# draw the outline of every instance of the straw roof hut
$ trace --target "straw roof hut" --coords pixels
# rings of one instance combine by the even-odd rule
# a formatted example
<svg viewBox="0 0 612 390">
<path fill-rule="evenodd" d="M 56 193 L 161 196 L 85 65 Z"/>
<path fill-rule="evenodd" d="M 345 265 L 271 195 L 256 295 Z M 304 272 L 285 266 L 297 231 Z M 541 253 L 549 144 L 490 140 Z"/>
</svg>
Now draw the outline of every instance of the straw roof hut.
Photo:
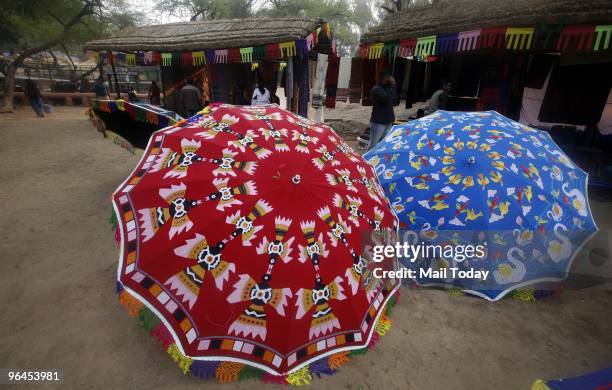
<svg viewBox="0 0 612 390">
<path fill-rule="evenodd" d="M 612 3 L 608 0 L 509 0 L 501 1 L 479 0 L 433 0 L 432 4 L 416 5 L 386 17 L 380 25 L 373 27 L 360 38 L 362 43 L 384 42 L 408 38 L 415 38 L 432 35 L 455 33 L 481 28 L 503 26 L 526 27 L 534 26 L 540 23 L 609 23 L 612 19 Z"/>
<path fill-rule="evenodd" d="M 110 38 L 93 41 L 86 44 L 84 49 L 95 50 L 138 51 L 166 51 L 171 52 L 233 47 L 247 47 L 302 39 L 324 24 L 323 19 L 308 19 L 292 17 L 273 18 L 222 19 L 207 21 L 184 22 L 167 24 L 132 27 L 121 30 Z"/>
</svg>

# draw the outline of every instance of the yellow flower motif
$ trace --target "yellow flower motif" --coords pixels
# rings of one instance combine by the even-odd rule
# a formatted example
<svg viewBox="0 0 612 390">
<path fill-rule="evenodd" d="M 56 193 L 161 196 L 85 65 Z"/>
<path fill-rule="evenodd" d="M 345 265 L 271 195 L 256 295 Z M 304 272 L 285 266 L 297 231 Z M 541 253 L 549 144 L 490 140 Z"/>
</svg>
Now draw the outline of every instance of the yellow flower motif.
<svg viewBox="0 0 612 390">
<path fill-rule="evenodd" d="M 444 175 L 449 176 L 450 176 L 455 169 L 455 167 L 453 166 L 446 166 L 441 170 Z"/>
<path fill-rule="evenodd" d="M 531 186 L 526 186 L 526 188 L 524 190 L 524 195 L 527 200 L 531 203 L 532 196 L 532 191 Z"/>
<path fill-rule="evenodd" d="M 454 157 L 450 156 L 444 156 L 442 159 L 443 164 L 447 165 L 456 163 Z"/>
<path fill-rule="evenodd" d="M 450 207 L 449 206 L 447 203 L 446 203 L 442 201 L 436 200 L 434 204 L 435 205 L 430 208 L 437 210 L 442 210 Z"/>
<path fill-rule="evenodd" d="M 449 183 L 457 185 L 455 184 L 457 184 L 461 181 L 462 177 L 462 175 L 460 174 L 454 174 L 449 177 Z"/>
<path fill-rule="evenodd" d="M 455 150 L 451 147 L 444 147 L 444 153 L 449 155 L 453 155 L 455 154 Z"/>
<path fill-rule="evenodd" d="M 393 206 L 396 212 L 399 213 L 400 213 L 405 209 L 403 205 L 401 204 L 394 204 Z"/>
<path fill-rule="evenodd" d="M 490 144 L 484 143 L 482 144 L 481 144 L 479 149 L 481 152 L 485 152 L 490 150 L 491 148 Z"/>
<path fill-rule="evenodd" d="M 493 182 L 500 183 L 502 182 L 502 176 L 499 172 L 491 171 L 490 174 L 490 178 Z"/>
<path fill-rule="evenodd" d="M 577 210 L 580 211 L 585 209 L 585 207 L 584 203 L 579 200 L 578 198 L 574 198 L 572 202 L 573 207 Z"/>
<path fill-rule="evenodd" d="M 467 210 L 466 221 L 470 220 L 475 220 L 480 217 L 482 217 L 483 213 L 481 212 L 476 213 L 475 210 L 471 209 L 469 209 Z"/>
<path fill-rule="evenodd" d="M 503 264 L 499 264 L 498 266 L 498 270 L 499 274 L 505 278 L 507 278 L 511 276 L 512 274 L 512 268 L 509 264 L 505 263 Z"/>
<path fill-rule="evenodd" d="M 467 147 L 470 149 L 476 149 L 478 145 L 477 144 L 475 141 L 470 141 L 467 143 Z"/>
<path fill-rule="evenodd" d="M 507 201 L 499 204 L 499 209 L 501 216 L 503 216 L 507 214 L 509 210 L 509 202 Z"/>
<path fill-rule="evenodd" d="M 461 151 L 462 149 L 463 151 L 464 143 L 461 141 L 457 141 L 452 145 L 454 145 L 456 149 Z"/>
<path fill-rule="evenodd" d="M 499 152 L 495 151 L 492 152 L 487 154 L 487 157 L 494 160 L 498 160 L 501 156 L 501 154 Z"/>
<path fill-rule="evenodd" d="M 479 184 L 480 185 L 484 188 L 485 187 L 489 184 L 489 180 L 484 174 L 480 173 L 477 180 Z"/>
<path fill-rule="evenodd" d="M 555 190 L 551 191 L 551 195 L 555 198 L 558 198 L 560 194 L 560 191 L 558 190 Z"/>
<path fill-rule="evenodd" d="M 503 170 L 505 167 L 505 165 L 503 161 L 499 160 L 495 161 L 493 161 L 492 166 L 497 169 L 499 170 Z"/>
<path fill-rule="evenodd" d="M 464 178 L 462 182 L 463 182 L 464 188 L 463 186 L 464 191 L 465 189 L 470 187 L 474 185 L 474 181 L 472 176 L 468 176 Z"/>
</svg>

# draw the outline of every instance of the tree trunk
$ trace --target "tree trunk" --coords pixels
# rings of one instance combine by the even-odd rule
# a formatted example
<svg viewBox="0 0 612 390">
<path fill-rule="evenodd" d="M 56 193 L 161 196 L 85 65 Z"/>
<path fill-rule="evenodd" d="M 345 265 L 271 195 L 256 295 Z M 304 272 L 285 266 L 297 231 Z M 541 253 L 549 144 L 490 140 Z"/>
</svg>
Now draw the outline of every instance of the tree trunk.
<svg viewBox="0 0 612 390">
<path fill-rule="evenodd" d="M 5 77 L 6 88 L 4 96 L 4 101 L 2 107 L 0 107 L 0 112 L 13 112 L 13 98 L 15 82 L 16 66 L 12 63 L 8 65 L 6 72 Z"/>
</svg>

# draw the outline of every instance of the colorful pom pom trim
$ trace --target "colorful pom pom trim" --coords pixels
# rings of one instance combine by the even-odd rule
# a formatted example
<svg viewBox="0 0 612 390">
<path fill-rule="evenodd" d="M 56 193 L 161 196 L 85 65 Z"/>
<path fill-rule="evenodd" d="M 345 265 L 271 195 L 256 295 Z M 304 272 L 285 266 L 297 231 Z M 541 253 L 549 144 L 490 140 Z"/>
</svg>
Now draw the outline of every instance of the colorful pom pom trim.
<svg viewBox="0 0 612 390">
<path fill-rule="evenodd" d="M 184 375 L 190 374 L 203 379 L 215 378 L 219 383 L 230 383 L 255 378 L 259 379 L 266 383 L 300 386 L 310 385 L 315 376 L 319 378 L 323 375 L 333 375 L 343 365 L 349 362 L 353 357 L 367 353 L 368 349 L 373 347 L 391 328 L 391 321 L 388 317 L 399 297 L 399 291 L 388 301 L 374 328 L 371 340 L 367 347 L 346 352 L 339 352 L 311 363 L 290 374 L 279 376 L 270 374 L 262 370 L 241 363 L 222 361 L 207 361 L 193 360 L 183 355 L 175 343 L 170 333 L 165 326 L 155 314 L 130 294 L 117 281 L 117 290 L 121 305 L 125 307 L 131 317 L 137 318 L 140 325 L 155 338 L 159 341 L 168 354 L 177 364 Z"/>
</svg>

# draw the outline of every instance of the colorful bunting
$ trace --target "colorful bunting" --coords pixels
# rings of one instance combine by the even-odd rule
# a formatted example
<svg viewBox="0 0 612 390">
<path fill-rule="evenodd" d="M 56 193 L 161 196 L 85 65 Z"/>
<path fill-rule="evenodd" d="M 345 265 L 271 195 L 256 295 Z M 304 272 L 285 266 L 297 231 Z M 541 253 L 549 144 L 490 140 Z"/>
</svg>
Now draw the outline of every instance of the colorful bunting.
<svg viewBox="0 0 612 390">
<path fill-rule="evenodd" d="M 381 57 L 383 48 L 384 48 L 384 43 L 377 43 L 369 45 L 368 58 L 369 59 L 377 59 Z"/>
<path fill-rule="evenodd" d="M 457 51 L 461 52 L 462 51 L 475 50 L 477 46 L 478 39 L 481 33 L 480 29 L 474 30 L 458 33 L 458 44 Z"/>
<path fill-rule="evenodd" d="M 205 62 L 205 58 L 204 51 L 195 51 L 197 52 L 192 52 L 192 61 L 193 66 L 199 66 L 204 64 Z"/>
<path fill-rule="evenodd" d="M 603 38 L 603 45 L 601 46 L 601 50 L 606 50 L 609 48 L 610 40 L 612 33 L 612 25 L 600 25 L 595 28 L 596 38 L 594 47 L 594 51 L 600 51 L 600 46 Z"/>
<path fill-rule="evenodd" d="M 519 50 L 530 50 L 534 31 L 534 28 L 511 28 L 507 28 L 505 37 L 506 43 L 506 49 Z"/>
<path fill-rule="evenodd" d="M 435 53 L 436 41 L 436 36 L 435 35 L 431 36 L 423 37 L 417 39 L 417 42 L 415 50 L 415 56 L 425 58 Z"/>
<path fill-rule="evenodd" d="M 171 66 L 172 58 L 172 54 L 170 53 L 161 53 L 162 62 L 162 66 Z"/>
<path fill-rule="evenodd" d="M 406 39 L 400 40 L 400 46 L 399 55 L 403 57 L 406 57 L 413 56 L 415 52 L 417 42 L 417 38 L 412 38 L 410 39 Z"/>
<path fill-rule="evenodd" d="M 244 63 L 248 63 L 253 61 L 253 47 L 247 47 L 245 48 L 240 48 L 241 61 Z"/>
<path fill-rule="evenodd" d="M 296 50 L 295 41 L 291 41 L 287 42 L 282 42 L 278 44 L 280 52 L 280 57 L 288 57 L 295 56 L 296 54 Z"/>
<path fill-rule="evenodd" d="M 218 64 L 223 63 L 227 63 L 228 61 L 228 50 L 226 49 L 218 49 L 214 51 L 215 53 L 214 62 Z"/>
<path fill-rule="evenodd" d="M 444 35 L 437 35 L 436 37 L 435 54 L 440 55 L 447 54 L 445 55 L 456 53 L 459 41 L 458 38 L 458 34 L 446 34 Z"/>
</svg>

